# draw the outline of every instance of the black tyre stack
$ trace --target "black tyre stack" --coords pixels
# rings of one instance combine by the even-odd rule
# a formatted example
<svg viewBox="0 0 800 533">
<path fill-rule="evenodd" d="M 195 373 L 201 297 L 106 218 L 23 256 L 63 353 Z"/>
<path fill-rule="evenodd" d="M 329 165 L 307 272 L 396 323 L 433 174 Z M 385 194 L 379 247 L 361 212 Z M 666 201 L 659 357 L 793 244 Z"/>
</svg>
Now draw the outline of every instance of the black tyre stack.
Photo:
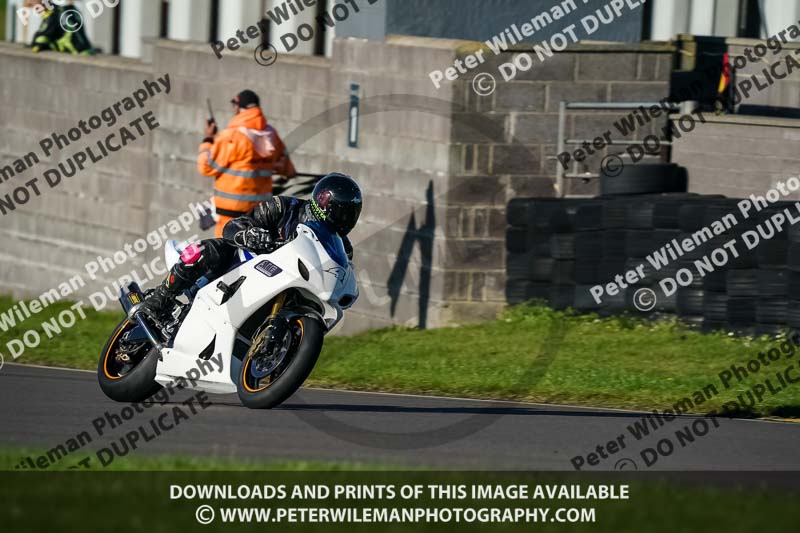
<svg viewBox="0 0 800 533">
<path fill-rule="evenodd" d="M 506 241 L 507 254 L 506 258 L 507 280 L 506 292 L 509 303 L 514 304 L 533 299 L 544 300 L 557 310 L 575 306 L 576 282 L 576 246 L 575 215 L 583 200 L 515 199 L 508 206 L 507 217 L 509 224 Z"/>
<path fill-rule="evenodd" d="M 786 329 L 790 304 L 789 285 L 790 278 L 789 261 L 789 233 L 785 230 L 765 234 L 771 239 L 765 239 L 755 228 L 756 222 L 761 224 L 763 228 L 770 217 L 787 207 L 786 203 L 780 203 L 761 212 L 753 218 L 753 222 L 742 230 L 759 235 L 760 243 L 752 251 L 757 269 L 756 280 L 757 289 L 756 294 L 756 334 L 774 335 Z"/>
<path fill-rule="evenodd" d="M 664 196 L 642 197 L 641 201 L 628 203 L 627 208 L 628 248 L 626 271 L 638 267 L 646 275 L 645 279 L 632 285 L 627 291 L 628 297 L 627 310 L 638 311 L 632 300 L 639 287 L 647 287 L 659 294 L 658 283 L 667 277 L 674 278 L 676 271 L 675 261 L 670 261 L 667 265 L 657 268 L 646 258 L 656 250 L 666 245 L 679 236 L 680 232 L 677 222 L 677 208 L 680 204 L 664 201 Z M 673 293 L 667 296 L 660 294 L 654 311 L 664 313 L 675 313 L 677 309 L 677 295 Z"/>
<path fill-rule="evenodd" d="M 730 328 L 736 329 L 742 333 L 753 333 L 746 328 L 752 328 L 755 320 L 755 302 L 747 301 L 753 297 L 754 281 L 754 272 L 751 254 L 744 254 L 738 259 L 723 245 L 736 238 L 735 228 L 713 237 L 692 255 L 689 268 L 695 276 L 700 276 L 698 267 L 694 266 L 694 261 L 703 260 L 705 268 L 705 275 L 701 277 L 704 290 L 704 317 L 703 328 L 709 331 Z M 701 223 L 693 228 L 690 234 L 703 228 L 712 229 L 715 224 L 723 226 L 730 215 L 737 216 L 735 203 L 723 200 L 714 200 L 703 205 Z M 728 261 L 722 265 L 725 255 L 721 252 L 710 254 L 716 249 L 721 249 L 729 255 Z M 737 242 L 737 253 L 741 252 L 740 247 Z"/>
<path fill-rule="evenodd" d="M 606 297 L 600 306 L 590 294 L 591 287 L 607 282 L 624 269 L 625 262 L 626 234 L 625 228 L 626 212 L 625 202 L 610 200 L 586 202 L 578 207 L 575 214 L 575 244 L 576 278 L 575 309 L 582 312 L 594 312 L 604 315 L 619 313 L 625 310 L 625 293 Z"/>
<path fill-rule="evenodd" d="M 659 210 L 667 212 L 658 220 L 663 220 L 665 224 L 676 225 L 678 230 L 676 241 L 680 243 L 687 239 L 691 239 L 694 232 L 698 231 L 703 225 L 706 203 L 700 201 L 695 197 L 690 197 L 683 199 L 678 199 L 662 202 Z M 703 279 L 693 275 L 691 283 L 678 289 L 676 299 L 676 311 L 679 317 L 687 324 L 701 326 L 704 322 L 706 303 L 709 299 L 709 305 L 713 307 L 715 298 L 707 299 Z M 703 256 L 701 247 L 694 250 L 689 251 L 674 262 L 676 272 L 686 269 L 690 271 L 694 270 L 693 261 Z"/>
<path fill-rule="evenodd" d="M 553 308 L 571 307 L 578 311 L 610 315 L 626 312 L 640 314 L 633 297 L 640 288 L 651 288 L 657 296 L 656 306 L 647 316 L 676 315 L 684 322 L 708 330 L 725 330 L 744 335 L 776 334 L 787 329 L 800 329 L 800 224 L 777 233 L 769 240 L 760 235 L 760 242 L 752 251 L 745 245 L 743 233 L 758 234 L 756 227 L 787 207 L 789 203 L 778 203 L 746 219 L 738 212 L 737 201 L 714 195 L 676 193 L 572 200 L 534 199 L 515 199 L 508 206 L 507 260 L 508 274 L 507 294 L 509 303 L 514 304 L 533 299 L 545 299 Z M 613 296 L 604 294 L 599 305 L 589 292 L 592 287 L 609 283 L 618 275 L 637 268 L 645 272 L 647 277 Z M 719 229 L 727 214 L 735 225 L 690 252 L 682 252 L 676 244 L 713 225 Z M 674 279 L 682 268 L 694 274 L 690 283 L 678 284 L 675 293 L 665 295 L 659 283 L 666 278 Z M 680 257 L 676 260 L 669 254 L 667 265 L 657 270 L 647 258 L 669 243 Z M 717 265 L 711 252 L 732 240 L 736 241 L 737 258 L 729 251 L 729 261 L 722 266 Z M 704 259 L 713 271 L 701 276 L 694 261 Z"/>
</svg>

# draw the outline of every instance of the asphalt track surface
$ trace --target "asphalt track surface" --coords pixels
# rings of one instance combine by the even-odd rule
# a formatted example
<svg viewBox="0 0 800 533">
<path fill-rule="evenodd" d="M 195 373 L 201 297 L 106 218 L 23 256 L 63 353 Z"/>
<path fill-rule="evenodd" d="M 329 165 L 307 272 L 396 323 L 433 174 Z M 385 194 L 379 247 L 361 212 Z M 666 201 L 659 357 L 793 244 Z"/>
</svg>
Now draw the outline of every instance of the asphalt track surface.
<svg viewBox="0 0 800 533">
<path fill-rule="evenodd" d="M 241 407 L 236 396 L 209 395 L 213 405 L 137 449 L 134 454 L 206 456 L 225 459 L 306 460 L 452 469 L 571 470 L 570 458 L 587 454 L 623 433 L 626 446 L 591 469 L 623 469 L 676 470 L 775 471 L 800 470 L 800 424 L 768 421 L 718 419 L 718 428 L 709 423 L 707 432 L 682 448 L 674 432 L 697 422 L 700 434 L 705 421 L 697 417 L 681 417 L 637 442 L 626 428 L 641 417 L 642 413 L 544 405 L 311 389 L 303 389 L 282 406 L 270 411 L 254 411 Z M 107 411 L 117 413 L 126 405 L 109 401 L 100 390 L 94 373 L 6 364 L 0 371 L 0 447 L 49 449 L 86 430 L 94 440 L 73 456 L 78 459 L 104 447 L 192 396 L 186 391 L 178 392 L 167 405 L 154 404 L 102 437 L 98 437 L 91 423 Z M 666 436 L 675 444 L 675 451 L 647 469 L 640 455 L 641 449 L 654 446 Z"/>
</svg>

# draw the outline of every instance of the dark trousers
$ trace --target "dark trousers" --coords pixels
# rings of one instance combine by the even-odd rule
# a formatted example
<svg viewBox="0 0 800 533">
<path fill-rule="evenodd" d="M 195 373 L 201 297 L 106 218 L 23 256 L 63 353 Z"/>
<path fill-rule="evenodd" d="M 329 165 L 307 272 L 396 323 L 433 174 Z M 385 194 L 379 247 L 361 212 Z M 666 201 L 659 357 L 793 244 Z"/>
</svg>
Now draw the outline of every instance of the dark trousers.
<svg viewBox="0 0 800 533">
<path fill-rule="evenodd" d="M 189 288 L 200 278 L 204 276 L 211 280 L 221 276 L 227 271 L 233 260 L 238 248 L 222 238 L 210 239 L 201 241 L 202 253 L 200 258 L 192 264 L 186 264 L 180 261 L 172 267 L 165 286 L 173 293 L 179 293 Z"/>
</svg>

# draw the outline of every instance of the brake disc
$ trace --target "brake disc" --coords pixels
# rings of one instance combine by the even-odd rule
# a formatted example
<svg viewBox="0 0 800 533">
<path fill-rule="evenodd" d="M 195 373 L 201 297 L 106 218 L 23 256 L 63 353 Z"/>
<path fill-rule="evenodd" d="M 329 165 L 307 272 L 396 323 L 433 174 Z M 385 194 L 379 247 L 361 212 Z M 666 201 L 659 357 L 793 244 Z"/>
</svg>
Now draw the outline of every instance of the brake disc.
<svg viewBox="0 0 800 533">
<path fill-rule="evenodd" d="M 283 320 L 275 319 L 260 333 L 256 337 L 253 347 L 255 351 L 252 355 L 252 359 L 251 372 L 253 376 L 260 379 L 267 376 L 275 371 L 285 359 L 291 346 L 291 333 L 288 327 L 288 323 Z"/>
</svg>

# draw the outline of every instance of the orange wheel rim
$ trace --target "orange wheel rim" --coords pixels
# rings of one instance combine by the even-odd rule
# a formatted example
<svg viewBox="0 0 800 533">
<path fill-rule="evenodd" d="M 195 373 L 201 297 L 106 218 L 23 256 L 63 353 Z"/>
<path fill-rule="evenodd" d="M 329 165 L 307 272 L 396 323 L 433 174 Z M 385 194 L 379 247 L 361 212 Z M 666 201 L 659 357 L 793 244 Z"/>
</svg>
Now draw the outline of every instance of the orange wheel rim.
<svg viewBox="0 0 800 533">
<path fill-rule="evenodd" d="M 130 323 L 128 320 L 125 320 L 118 328 L 114 335 L 112 340 L 106 353 L 104 357 L 103 364 L 103 369 L 104 373 L 107 378 L 112 380 L 121 379 L 122 376 L 113 376 L 109 373 L 108 368 L 108 360 L 111 353 L 119 337 L 126 328 Z"/>
</svg>

